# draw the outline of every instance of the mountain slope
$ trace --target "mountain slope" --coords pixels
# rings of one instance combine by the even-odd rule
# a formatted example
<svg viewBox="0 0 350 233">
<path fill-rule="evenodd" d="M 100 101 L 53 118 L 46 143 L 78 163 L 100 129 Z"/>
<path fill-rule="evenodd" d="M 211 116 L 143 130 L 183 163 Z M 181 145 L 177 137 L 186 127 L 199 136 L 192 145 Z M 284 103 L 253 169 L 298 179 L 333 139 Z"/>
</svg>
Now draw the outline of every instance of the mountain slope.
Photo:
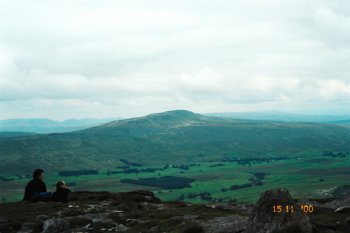
<svg viewBox="0 0 350 233">
<path fill-rule="evenodd" d="M 104 125 L 70 133 L 38 135 L 29 136 L 24 138 L 0 139 L 0 170 L 4 173 L 11 171 L 28 172 L 38 166 L 51 170 L 90 168 L 114 168 L 120 159 L 124 159 L 150 165 L 173 163 L 193 162 L 206 160 L 219 159 L 225 156 L 242 157 L 277 156 L 282 156 L 309 151 L 348 151 L 350 142 L 350 130 L 344 127 L 327 124 L 305 123 L 294 123 L 227 119 L 200 115 L 187 111 L 172 111 L 164 113 L 154 114 L 143 117 L 114 121 Z"/>
</svg>

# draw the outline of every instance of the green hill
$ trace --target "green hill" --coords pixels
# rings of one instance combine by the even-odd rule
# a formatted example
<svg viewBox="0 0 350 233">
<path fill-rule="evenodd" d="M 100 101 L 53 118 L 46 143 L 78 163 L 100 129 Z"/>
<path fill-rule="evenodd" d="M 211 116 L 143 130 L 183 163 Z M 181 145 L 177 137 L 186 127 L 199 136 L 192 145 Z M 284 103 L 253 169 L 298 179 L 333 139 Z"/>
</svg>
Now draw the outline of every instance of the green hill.
<svg viewBox="0 0 350 233">
<path fill-rule="evenodd" d="M 281 122 L 267 121 L 240 120 L 199 115 L 188 111 L 178 110 L 123 120 L 113 121 L 104 125 L 69 133 L 59 133 L 29 136 L 17 138 L 0 138 L 0 173 L 7 174 L 17 172 L 21 174 L 30 172 L 35 167 L 45 167 L 46 170 L 57 171 L 63 169 L 106 169 L 113 168 L 118 164 L 120 159 L 136 162 L 149 166 L 155 166 L 168 163 L 173 164 L 180 164 L 186 162 L 198 162 L 225 158 L 263 157 L 289 156 L 295 154 L 308 152 L 337 151 L 348 151 L 350 143 L 350 129 L 330 124 Z"/>
</svg>

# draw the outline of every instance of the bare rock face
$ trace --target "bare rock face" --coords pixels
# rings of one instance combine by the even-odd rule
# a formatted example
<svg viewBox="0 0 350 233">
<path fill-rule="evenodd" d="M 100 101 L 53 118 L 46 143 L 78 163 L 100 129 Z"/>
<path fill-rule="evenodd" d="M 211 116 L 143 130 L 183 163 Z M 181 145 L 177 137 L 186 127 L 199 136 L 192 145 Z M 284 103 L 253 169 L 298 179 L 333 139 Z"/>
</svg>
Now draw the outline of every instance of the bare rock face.
<svg viewBox="0 0 350 233">
<path fill-rule="evenodd" d="M 0 217 L 0 227 L 7 224 L 8 220 L 7 220 L 4 218 Z"/>
<path fill-rule="evenodd" d="M 341 209 L 349 209 L 350 207 L 350 196 L 344 196 L 346 197 L 341 197 L 336 199 L 332 201 L 327 203 L 324 205 L 325 207 L 337 210 L 339 210 L 335 212 L 338 212 Z"/>
<path fill-rule="evenodd" d="M 63 219 L 57 218 L 51 218 L 53 219 L 46 220 L 43 225 L 43 232 L 41 233 L 55 233 L 64 232 L 68 232 L 70 225 L 68 221 Z"/>
<path fill-rule="evenodd" d="M 149 202 L 160 203 L 160 199 L 154 196 L 154 193 L 148 191 L 142 190 L 135 190 L 137 191 L 125 192 L 116 193 L 106 192 L 96 192 L 82 191 L 74 192 L 70 193 L 69 197 L 69 201 L 81 201 L 79 202 L 86 201 L 84 202 L 91 201 L 99 201 L 112 200 L 116 202 L 124 203 L 135 202 L 139 203 L 142 202 Z"/>
<path fill-rule="evenodd" d="M 350 216 L 348 216 L 344 221 L 344 223 L 348 226 L 350 226 Z"/>
<path fill-rule="evenodd" d="M 247 225 L 248 220 L 247 217 L 243 217 L 238 215 L 234 215 L 230 216 L 222 217 L 218 217 L 208 220 L 200 225 L 203 227 L 204 232 L 213 233 L 236 233 L 243 232 L 244 228 L 245 230 Z"/>
<path fill-rule="evenodd" d="M 300 207 L 296 203 L 291 196 L 287 189 L 276 189 L 264 192 L 256 204 L 250 216 L 246 233 L 263 233 L 282 232 L 286 231 L 291 232 L 308 233 L 312 233 L 312 225 L 309 216 L 301 211 Z M 273 205 L 282 205 L 282 212 L 274 212 Z M 294 212 L 287 212 L 285 206 L 294 206 Z"/>
</svg>

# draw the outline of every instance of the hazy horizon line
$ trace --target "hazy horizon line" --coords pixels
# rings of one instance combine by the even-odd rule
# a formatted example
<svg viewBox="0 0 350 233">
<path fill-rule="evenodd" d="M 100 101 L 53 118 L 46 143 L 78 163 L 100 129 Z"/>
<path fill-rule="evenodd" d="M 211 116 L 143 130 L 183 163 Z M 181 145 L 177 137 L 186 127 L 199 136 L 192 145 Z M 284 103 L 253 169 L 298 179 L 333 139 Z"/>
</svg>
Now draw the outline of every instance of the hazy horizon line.
<svg viewBox="0 0 350 233">
<path fill-rule="evenodd" d="M 71 120 L 103 120 L 105 119 L 116 120 L 134 118 L 146 116 L 151 114 L 155 114 L 168 112 L 175 111 L 189 111 L 194 113 L 203 115 L 222 114 L 262 114 L 283 115 L 287 115 L 304 116 L 308 117 L 327 116 L 339 116 L 339 117 L 343 116 L 345 117 L 350 116 L 350 112 L 348 113 L 324 113 L 318 112 L 314 113 L 302 112 L 293 112 L 274 110 L 251 111 L 229 111 L 207 112 L 199 112 L 193 111 L 186 109 L 173 109 L 164 111 L 147 113 L 127 116 L 126 117 L 118 116 L 95 117 L 74 117 L 62 118 L 38 117 L 28 117 L 4 118 L 0 118 L 0 121 L 13 120 L 26 120 L 37 119 L 35 120 L 42 119 L 49 120 L 59 122 L 63 122 Z"/>
</svg>

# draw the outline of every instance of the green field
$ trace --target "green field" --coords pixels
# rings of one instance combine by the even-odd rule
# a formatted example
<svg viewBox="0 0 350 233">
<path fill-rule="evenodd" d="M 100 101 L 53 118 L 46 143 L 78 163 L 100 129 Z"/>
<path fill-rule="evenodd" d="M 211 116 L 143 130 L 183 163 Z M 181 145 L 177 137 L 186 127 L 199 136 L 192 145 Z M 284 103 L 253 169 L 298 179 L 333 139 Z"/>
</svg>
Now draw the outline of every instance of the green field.
<svg viewBox="0 0 350 233">
<path fill-rule="evenodd" d="M 324 196 L 325 191 L 340 185 L 348 184 L 348 180 L 350 177 L 350 156 L 340 157 L 333 157 L 323 156 L 322 152 L 312 151 L 310 152 L 291 155 L 288 159 L 278 160 L 273 160 L 262 162 L 253 162 L 244 165 L 236 162 L 228 162 L 218 161 L 202 162 L 194 164 L 186 170 L 170 166 L 162 170 L 151 172 L 109 174 L 107 170 L 99 170 L 99 174 L 63 177 L 53 172 L 46 172 L 46 183 L 49 191 L 54 191 L 54 184 L 59 180 L 64 180 L 68 183 L 76 183 L 70 188 L 75 191 L 82 190 L 100 191 L 104 190 L 116 192 L 142 189 L 154 191 L 157 196 L 164 200 L 178 200 L 183 195 L 182 200 L 195 203 L 200 202 L 206 202 L 209 200 L 204 200 L 196 195 L 205 192 L 210 193 L 211 200 L 228 201 L 234 199 L 239 202 L 256 202 L 262 191 L 273 188 L 288 188 L 294 197 L 298 198 L 315 197 L 319 197 Z M 191 187 L 175 189 L 163 189 L 158 187 L 144 186 L 119 182 L 123 179 L 156 178 L 165 176 L 188 177 L 196 180 L 191 183 Z M 23 178 L 19 179 L 16 175 L 1 176 L 6 179 L 13 179 L 13 181 L 0 181 L 0 197 L 4 201 L 13 201 L 20 200 L 22 196 L 24 187 L 29 178 Z M 233 185 L 239 185 L 249 183 L 255 172 L 259 172 L 267 174 L 262 180 L 263 185 L 249 187 L 233 190 L 222 191 L 223 188 L 229 189 Z M 151 167 L 136 167 L 130 166 L 130 168 L 142 169 Z M 123 169 L 115 169 L 115 171 L 123 172 Z M 212 165 L 222 164 L 219 166 Z"/>
</svg>

